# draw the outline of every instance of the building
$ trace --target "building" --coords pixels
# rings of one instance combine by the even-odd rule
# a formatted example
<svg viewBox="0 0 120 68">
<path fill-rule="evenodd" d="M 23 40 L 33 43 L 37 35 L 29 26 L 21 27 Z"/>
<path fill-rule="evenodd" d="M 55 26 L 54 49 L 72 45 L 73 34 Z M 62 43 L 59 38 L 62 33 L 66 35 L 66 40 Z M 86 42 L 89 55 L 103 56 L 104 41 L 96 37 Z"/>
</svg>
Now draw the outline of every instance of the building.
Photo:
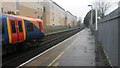
<svg viewBox="0 0 120 68">
<path fill-rule="evenodd" d="M 73 26 L 77 25 L 77 17 L 73 15 L 68 11 L 66 11 L 60 6 L 56 3 L 51 0 L 31 0 L 27 2 L 28 1 L 16 0 L 13 2 L 6 2 L 8 1 L 0 3 L 1 6 L 2 4 L 2 7 L 0 7 L 1 9 L 1 13 L 5 13 L 12 12 L 14 14 L 22 16 L 26 16 L 29 17 L 42 19 L 45 24 L 43 25 L 48 26 Z"/>
<path fill-rule="evenodd" d="M 73 24 L 73 16 L 68 10 L 66 13 L 67 21 L 67 25 L 72 26 Z"/>
<path fill-rule="evenodd" d="M 18 0 L 13 1 L 15 2 L 1 2 L 2 6 L 1 8 L 1 12 L 4 13 L 12 12 L 17 15 L 24 16 L 26 16 L 34 18 L 38 18 L 42 19 L 43 15 L 43 1 L 39 0 L 30 0 L 30 2 L 28 1 L 29 2 L 25 2 L 21 0 L 19 0 L 19 3 Z"/>
<path fill-rule="evenodd" d="M 7 13 L 12 12 L 16 13 L 17 9 L 17 7 L 16 2 L 0 2 L 1 7 L 0 5 L 1 11 L 0 13 Z"/>
<path fill-rule="evenodd" d="M 43 19 L 43 2 L 41 1 L 37 1 L 39 2 L 20 2 L 19 5 L 19 15 L 24 16 L 26 16 L 36 18 Z"/>
<path fill-rule="evenodd" d="M 78 23 L 77 18 L 76 16 L 75 16 L 73 16 L 73 22 L 72 26 L 77 26 L 77 21 Z"/>
<path fill-rule="evenodd" d="M 57 26 L 70 26 L 68 25 L 73 26 L 77 25 L 77 17 L 72 15 L 69 11 L 66 11 L 60 6 L 56 3 L 51 0 L 44 0 L 44 7 L 45 11 L 43 15 L 44 15 L 44 22 L 45 22 L 47 26 L 54 26 L 52 25 Z"/>
<path fill-rule="evenodd" d="M 53 26 L 51 25 L 57 26 L 61 25 L 65 25 L 64 21 L 65 23 L 65 10 L 60 6 L 51 0 L 45 0 L 44 5 L 45 10 L 44 15 L 44 22 L 46 22 L 46 25 Z"/>
</svg>

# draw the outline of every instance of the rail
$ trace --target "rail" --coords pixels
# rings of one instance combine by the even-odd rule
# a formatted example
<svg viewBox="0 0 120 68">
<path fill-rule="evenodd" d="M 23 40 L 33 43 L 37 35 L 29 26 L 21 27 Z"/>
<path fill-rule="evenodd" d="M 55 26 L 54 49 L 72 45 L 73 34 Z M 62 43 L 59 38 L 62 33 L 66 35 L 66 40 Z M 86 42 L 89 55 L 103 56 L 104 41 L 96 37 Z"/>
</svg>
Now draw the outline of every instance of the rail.
<svg viewBox="0 0 120 68">
<path fill-rule="evenodd" d="M 3 68 L 6 67 L 16 67 L 30 59 L 41 53 L 46 50 L 50 48 L 64 40 L 75 34 L 83 29 L 84 28 L 79 29 L 81 28 L 75 28 L 77 29 L 68 30 L 61 32 L 54 33 L 45 35 L 45 37 L 41 40 L 44 42 L 38 43 L 37 44 L 37 45 L 28 49 L 25 50 L 21 52 L 8 55 L 4 56 L 3 55 L 2 66 Z"/>
</svg>

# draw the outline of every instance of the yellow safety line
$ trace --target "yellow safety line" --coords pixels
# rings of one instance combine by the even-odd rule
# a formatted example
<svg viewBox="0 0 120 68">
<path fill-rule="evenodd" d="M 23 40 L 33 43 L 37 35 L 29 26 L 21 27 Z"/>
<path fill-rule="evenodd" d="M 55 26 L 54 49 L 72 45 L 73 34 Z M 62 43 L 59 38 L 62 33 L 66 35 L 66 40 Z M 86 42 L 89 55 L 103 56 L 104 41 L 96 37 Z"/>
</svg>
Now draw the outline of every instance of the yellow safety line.
<svg viewBox="0 0 120 68">
<path fill-rule="evenodd" d="M 56 57 L 48 66 L 49 67 L 50 66 L 60 58 L 64 53 L 64 51 Z"/>
</svg>

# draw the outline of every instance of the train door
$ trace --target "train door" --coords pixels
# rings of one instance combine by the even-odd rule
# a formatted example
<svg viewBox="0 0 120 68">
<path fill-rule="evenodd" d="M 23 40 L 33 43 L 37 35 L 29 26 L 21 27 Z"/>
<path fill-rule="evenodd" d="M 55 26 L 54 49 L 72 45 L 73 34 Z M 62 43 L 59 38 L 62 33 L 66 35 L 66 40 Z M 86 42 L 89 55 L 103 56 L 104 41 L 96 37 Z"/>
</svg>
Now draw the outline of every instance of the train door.
<svg viewBox="0 0 120 68">
<path fill-rule="evenodd" d="M 17 26 L 18 26 L 17 30 L 18 38 L 18 42 L 20 42 L 24 41 L 24 34 L 23 27 L 25 27 L 21 24 L 23 24 L 22 19 L 17 19 Z"/>
<path fill-rule="evenodd" d="M 10 20 L 10 24 L 11 32 L 11 39 L 8 40 L 11 40 L 12 45 L 13 44 L 19 42 L 24 41 L 24 37 L 23 26 L 22 25 L 23 23 L 21 19 L 12 18 L 8 19 Z"/>
</svg>

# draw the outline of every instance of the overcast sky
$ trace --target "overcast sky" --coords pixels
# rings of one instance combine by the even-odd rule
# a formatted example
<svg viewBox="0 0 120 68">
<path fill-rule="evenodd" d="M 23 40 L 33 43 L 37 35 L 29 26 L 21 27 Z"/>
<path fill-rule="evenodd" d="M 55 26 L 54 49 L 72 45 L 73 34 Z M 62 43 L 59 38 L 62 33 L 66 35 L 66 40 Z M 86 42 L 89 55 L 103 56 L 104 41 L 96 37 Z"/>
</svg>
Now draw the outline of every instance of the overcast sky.
<svg viewBox="0 0 120 68">
<path fill-rule="evenodd" d="M 88 12 L 90 12 L 88 11 L 92 8 L 88 7 L 88 5 L 93 3 L 95 0 L 52 0 L 55 2 L 65 9 L 66 11 L 70 11 L 73 15 L 77 16 L 78 18 L 81 17 L 82 19 L 82 21 L 87 13 Z M 117 4 L 116 2 L 120 1 L 120 0 L 108 0 L 106 1 L 111 2 L 112 6 L 110 7 L 113 9 L 109 9 L 109 12 L 108 13 L 112 11 L 119 6 Z"/>
<path fill-rule="evenodd" d="M 84 18 L 91 8 L 89 7 L 88 6 L 88 5 L 93 3 L 95 1 L 100 1 L 98 0 L 51 0 L 53 1 L 60 5 L 62 7 L 67 11 L 71 12 L 71 13 L 79 18 L 79 17 L 82 18 L 82 22 Z M 108 11 L 108 13 L 112 12 L 114 10 L 118 7 L 118 1 L 120 1 L 120 0 L 103 0 L 109 2 L 110 2 L 112 6 L 111 7 Z M 29 2 L 33 1 L 37 2 L 39 0 L 19 0 L 17 1 L 25 2 Z M 3 0 L 3 3 L 5 1 L 9 2 L 13 2 L 16 0 Z M 1 1 L 2 0 L 0 0 L 0 1 Z M 43 0 L 41 0 L 41 1 L 42 1 Z"/>
</svg>

